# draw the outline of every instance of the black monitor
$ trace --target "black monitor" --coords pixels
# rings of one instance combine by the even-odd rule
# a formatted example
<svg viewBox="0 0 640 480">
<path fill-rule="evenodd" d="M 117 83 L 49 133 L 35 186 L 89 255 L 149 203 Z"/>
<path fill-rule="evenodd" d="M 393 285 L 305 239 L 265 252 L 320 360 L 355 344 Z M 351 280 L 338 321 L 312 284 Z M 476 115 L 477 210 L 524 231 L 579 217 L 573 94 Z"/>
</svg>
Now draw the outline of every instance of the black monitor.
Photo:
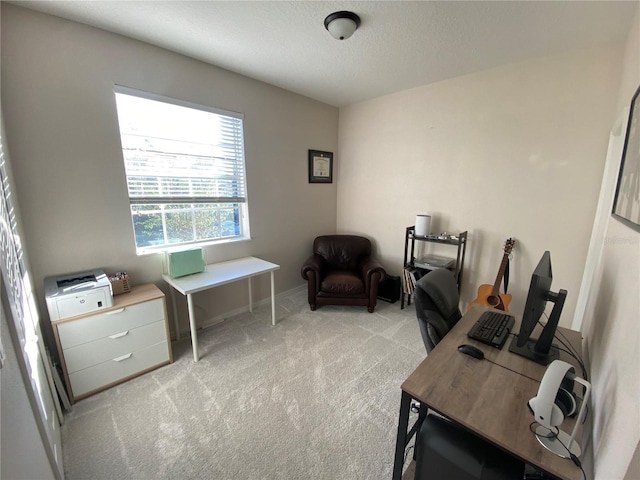
<svg viewBox="0 0 640 480">
<path fill-rule="evenodd" d="M 546 250 L 533 272 L 524 310 L 519 334 L 513 339 L 509 349 L 512 352 L 527 358 L 543 365 L 547 365 L 559 357 L 558 347 L 552 344 L 566 297 L 568 291 L 560 289 L 557 293 L 550 290 L 552 281 L 552 273 L 550 252 Z M 538 339 L 531 338 L 532 333 L 547 306 L 547 302 L 554 303 L 550 316 Z"/>
</svg>

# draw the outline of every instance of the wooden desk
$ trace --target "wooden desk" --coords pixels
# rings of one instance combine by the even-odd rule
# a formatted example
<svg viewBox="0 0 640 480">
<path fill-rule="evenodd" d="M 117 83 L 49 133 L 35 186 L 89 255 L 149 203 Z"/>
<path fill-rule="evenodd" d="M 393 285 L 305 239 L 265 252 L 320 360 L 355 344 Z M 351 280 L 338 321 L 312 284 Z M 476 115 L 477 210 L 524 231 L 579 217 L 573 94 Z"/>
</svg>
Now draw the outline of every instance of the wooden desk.
<svg viewBox="0 0 640 480">
<path fill-rule="evenodd" d="M 270 272 L 271 280 L 271 293 L 272 325 L 275 325 L 275 304 L 274 271 L 280 268 L 279 265 L 254 257 L 245 257 L 239 259 L 207 265 L 204 272 L 177 278 L 173 278 L 167 274 L 163 275 L 163 279 L 176 290 L 187 297 L 189 321 L 192 343 L 194 362 L 199 360 L 197 341 L 197 329 L 192 298 L 193 294 L 205 290 L 244 279 L 248 279 L 249 311 L 253 310 L 251 277 Z M 180 339 L 177 310 L 174 291 L 172 288 L 171 292 L 173 303 L 174 320 L 176 339 Z"/>
<path fill-rule="evenodd" d="M 570 460 L 561 458 L 546 450 L 538 441 L 529 427 L 534 418 L 527 406 L 528 400 L 536 395 L 546 367 L 512 353 L 508 349 L 511 339 L 499 350 L 466 337 L 467 333 L 486 307 L 474 306 L 458 323 L 406 380 L 402 385 L 402 394 L 393 478 L 397 480 L 401 478 L 406 444 L 420 425 L 416 425 L 407 433 L 410 404 L 413 399 L 422 403 L 418 423 L 429 408 L 452 420 L 527 463 L 538 467 L 556 477 L 569 480 L 581 479 L 581 470 Z M 457 347 L 462 344 L 472 344 L 485 352 L 485 359 L 479 360 L 458 352 Z M 560 330 L 572 345 L 581 355 L 581 334 L 561 327 Z M 562 351 L 560 358 L 575 366 L 577 375 L 581 375 L 581 371 L 574 359 Z M 562 425 L 561 429 L 570 433 L 574 429 L 575 419 L 568 419 Z M 519 317 L 513 331 L 519 331 Z M 581 431 L 575 438 L 581 443 Z"/>
</svg>

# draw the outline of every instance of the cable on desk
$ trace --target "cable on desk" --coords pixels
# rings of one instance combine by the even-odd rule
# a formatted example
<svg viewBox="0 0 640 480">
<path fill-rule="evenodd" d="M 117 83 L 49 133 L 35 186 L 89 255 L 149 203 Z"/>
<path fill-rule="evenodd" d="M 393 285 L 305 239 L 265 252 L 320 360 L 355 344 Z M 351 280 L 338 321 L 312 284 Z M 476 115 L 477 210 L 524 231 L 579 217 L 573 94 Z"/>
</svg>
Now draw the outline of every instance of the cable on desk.
<svg viewBox="0 0 640 480">
<path fill-rule="evenodd" d="M 561 348 L 557 348 L 566 353 L 574 358 L 579 364 L 583 372 L 583 378 L 588 381 L 585 368 L 581 358 L 576 354 L 571 351 Z M 541 381 L 514 370 L 510 368 L 492 361 L 485 357 L 486 360 L 493 364 L 501 367 L 522 376 L 530 379 L 538 383 L 542 382 Z M 582 421 L 583 425 L 588 417 L 589 407 L 588 403 L 586 406 L 587 412 Z M 569 348 L 564 342 L 556 337 L 561 343 Z M 566 341 L 570 344 L 564 335 L 560 331 L 559 333 L 564 337 Z M 517 337 L 517 335 L 513 333 L 508 334 Z M 544 325 L 539 320 L 538 322 L 544 327 Z"/>
<path fill-rule="evenodd" d="M 583 361 L 575 351 L 566 337 L 562 333 L 558 331 L 558 333 L 566 340 L 564 341 L 556 336 L 558 335 L 554 335 L 554 338 L 563 345 L 567 349 L 563 348 L 557 347 L 559 351 L 560 350 L 566 353 L 577 361 L 582 371 L 584 380 L 588 380 L 585 367 Z M 507 334 L 518 338 L 518 334 L 512 333 Z M 543 327 L 546 325 L 539 321 L 537 323 Z"/>
<path fill-rule="evenodd" d="M 567 339 L 568 344 L 564 342 L 556 336 L 553 337 L 563 345 L 568 349 L 564 349 L 559 347 L 558 349 L 566 353 L 575 359 L 579 365 L 582 371 L 583 378 L 589 382 L 588 375 L 584 363 L 582 359 L 575 351 L 570 345 Z M 566 341 L 566 336 L 565 339 Z"/>
<path fill-rule="evenodd" d="M 579 356 L 576 348 L 571 345 L 571 343 L 567 338 L 560 330 L 556 330 L 555 334 L 554 336 L 560 341 L 568 348 L 571 349 L 577 360 L 581 363 L 582 363 L 582 359 L 576 357 L 580 357 Z M 560 340 L 557 335 L 560 335 L 565 340 L 563 341 Z"/>
<path fill-rule="evenodd" d="M 558 436 L 559 428 L 555 426 L 555 431 L 539 424 L 536 421 L 532 421 L 529 426 L 530 431 L 537 437 L 544 438 L 548 438 L 555 439 L 567 452 L 570 456 L 570 458 L 575 465 L 580 469 L 584 480 L 586 480 L 586 474 L 582 466 L 579 458 L 569 450 L 569 448 L 562 442 Z M 532 426 L 537 424 L 550 432 L 546 435 L 543 435 L 536 432 L 532 427 Z"/>
<path fill-rule="evenodd" d="M 495 362 L 485 357 L 484 359 L 493 364 L 500 367 L 510 371 L 524 377 L 534 381 L 534 382 L 538 383 L 542 382 L 539 380 L 512 369 L 510 368 Z"/>
<path fill-rule="evenodd" d="M 589 381 L 585 366 L 583 360 L 571 343 L 566 337 L 560 330 L 556 330 L 554 334 L 554 338 L 564 346 L 567 350 L 560 349 L 575 359 L 578 363 L 582 371 L 582 375 L 585 380 Z M 544 329 L 545 325 L 538 319 L 538 322 Z M 548 315 L 544 312 L 543 312 L 545 316 L 548 321 Z M 562 339 L 557 336 L 562 335 Z"/>
</svg>

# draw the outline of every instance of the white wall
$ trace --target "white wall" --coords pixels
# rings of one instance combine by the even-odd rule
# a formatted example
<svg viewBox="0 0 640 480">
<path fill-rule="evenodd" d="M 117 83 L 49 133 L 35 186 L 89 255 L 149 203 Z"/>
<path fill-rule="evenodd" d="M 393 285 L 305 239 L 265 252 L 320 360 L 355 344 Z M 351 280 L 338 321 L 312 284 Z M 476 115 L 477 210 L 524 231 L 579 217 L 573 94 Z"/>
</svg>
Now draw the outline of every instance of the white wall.
<svg viewBox="0 0 640 480">
<path fill-rule="evenodd" d="M 160 255 L 136 256 L 131 223 L 113 90 L 115 83 L 184 100 L 243 113 L 249 205 L 252 241 L 206 248 L 209 263 L 253 254 L 282 265 L 275 278 L 278 293 L 303 284 L 299 268 L 310 252 L 315 235 L 336 232 L 336 184 L 308 184 L 307 149 L 337 151 L 338 109 L 183 56 L 94 28 L 3 3 L 2 8 L 2 100 L 19 201 L 23 214 L 26 244 L 32 260 L 34 280 L 43 307 L 42 281 L 45 276 L 100 267 L 109 272 L 128 270 L 134 284 L 152 282 L 169 292 L 161 277 Z M 246 284 L 238 283 L 195 296 L 199 322 L 246 305 Z M 269 280 L 266 276 L 254 280 L 254 298 L 268 298 Z M 187 329 L 185 301 L 181 301 L 181 329 Z"/>
<path fill-rule="evenodd" d="M 592 281 L 592 288 L 588 295 L 582 327 L 590 362 L 593 388 L 593 445 L 595 478 L 612 479 L 623 478 L 640 438 L 640 376 L 637 369 L 640 364 L 640 299 L 640 233 L 620 222 L 610 215 L 615 187 L 617 175 L 603 183 L 602 190 L 610 192 L 601 199 L 602 220 L 605 224 L 604 238 L 594 253 L 599 260 Z M 628 39 L 623 61 L 623 70 L 617 105 L 619 115 L 629 108 L 632 96 L 640 84 L 640 11 L 637 11 L 632 30 Z M 620 163 L 620 156 L 612 160 L 616 174 Z"/>
<path fill-rule="evenodd" d="M 577 298 L 595 210 L 620 77 L 623 44 L 614 44 L 606 47 L 515 64 L 397 93 L 340 109 L 340 155 L 338 195 L 338 231 L 364 232 L 375 238 L 385 267 L 398 274 L 402 266 L 404 228 L 413 224 L 416 214 L 432 213 L 432 231 L 470 231 L 462 292 L 463 304 L 476 298 L 478 284 L 493 284 L 503 253 L 503 243 L 508 236 L 517 239 L 512 261 L 509 292 L 514 295 L 511 311 L 522 312 L 531 273 L 544 250 L 551 250 L 555 289 L 564 288 L 569 292 L 561 324 L 570 325 Z"/>
</svg>

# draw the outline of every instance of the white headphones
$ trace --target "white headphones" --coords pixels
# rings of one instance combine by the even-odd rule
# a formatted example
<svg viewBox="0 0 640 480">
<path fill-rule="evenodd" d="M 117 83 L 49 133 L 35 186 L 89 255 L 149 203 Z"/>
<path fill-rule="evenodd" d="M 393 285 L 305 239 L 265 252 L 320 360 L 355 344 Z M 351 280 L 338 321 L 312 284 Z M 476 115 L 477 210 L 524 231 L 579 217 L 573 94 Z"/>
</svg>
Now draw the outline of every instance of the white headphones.
<svg viewBox="0 0 640 480">
<path fill-rule="evenodd" d="M 591 388 L 591 384 L 585 380 L 575 375 L 575 370 L 569 363 L 559 360 L 554 360 L 547 368 L 540 384 L 537 396 L 530 399 L 528 403 L 536 421 L 539 425 L 534 432 L 539 442 L 546 448 L 561 457 L 568 458 L 572 455 L 579 457 L 581 453 L 581 449 L 575 438 L 578 428 L 584 417 Z M 552 429 L 561 425 L 566 417 L 574 415 L 578 409 L 576 398 L 573 392 L 574 382 L 581 383 L 585 387 L 580 409 L 571 436 L 557 428 L 555 434 L 550 436 L 549 433 Z"/>
<path fill-rule="evenodd" d="M 565 418 L 575 414 L 577 407 L 576 400 L 572 390 L 575 377 L 575 371 L 572 365 L 566 362 L 559 360 L 554 360 L 548 367 L 544 375 L 539 388 L 537 396 L 530 399 L 529 404 L 537 423 L 548 428 L 555 427 L 561 425 Z"/>
</svg>

